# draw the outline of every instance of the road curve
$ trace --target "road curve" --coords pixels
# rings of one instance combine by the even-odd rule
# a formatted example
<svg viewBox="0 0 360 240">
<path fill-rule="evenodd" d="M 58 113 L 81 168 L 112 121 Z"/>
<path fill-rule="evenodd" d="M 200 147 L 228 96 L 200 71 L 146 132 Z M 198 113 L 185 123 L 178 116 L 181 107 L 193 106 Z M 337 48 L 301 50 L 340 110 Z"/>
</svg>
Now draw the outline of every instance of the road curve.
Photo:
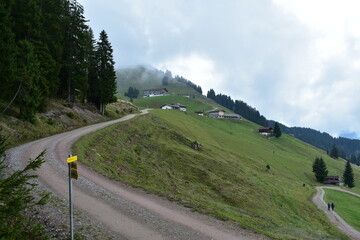
<svg viewBox="0 0 360 240">
<path fill-rule="evenodd" d="M 317 206 L 320 209 L 327 215 L 331 223 L 335 225 L 344 233 L 354 239 L 360 239 L 360 233 L 344 221 L 336 212 L 337 211 L 329 211 L 327 205 L 328 204 L 324 201 L 324 197 L 325 193 L 323 189 L 324 188 L 336 190 L 344 192 L 360 197 L 360 195 L 337 187 L 316 187 L 317 191 L 312 200 Z"/>
<path fill-rule="evenodd" d="M 73 181 L 74 208 L 85 212 L 93 218 L 101 222 L 108 229 L 115 233 L 119 239 L 145 239 L 149 240 L 162 239 L 225 239 L 229 240 L 242 239 L 246 240 L 259 239 L 268 239 L 262 235 L 258 235 L 246 230 L 241 230 L 236 227 L 204 215 L 199 214 L 177 204 L 138 189 L 134 189 L 118 182 L 110 180 L 82 165 L 79 158 L 78 168 L 79 176 L 78 181 Z M 79 137 L 118 122 L 129 120 L 139 114 L 132 114 L 119 119 L 88 126 L 28 143 L 11 149 L 7 151 L 7 160 L 13 169 L 18 169 L 24 167 L 28 158 L 34 158 L 42 151 L 46 149 L 45 162 L 37 172 L 39 183 L 44 185 L 58 196 L 64 199 L 68 199 L 68 183 L 66 158 L 71 152 L 71 146 Z M 146 109 L 140 114 L 147 114 Z"/>
</svg>

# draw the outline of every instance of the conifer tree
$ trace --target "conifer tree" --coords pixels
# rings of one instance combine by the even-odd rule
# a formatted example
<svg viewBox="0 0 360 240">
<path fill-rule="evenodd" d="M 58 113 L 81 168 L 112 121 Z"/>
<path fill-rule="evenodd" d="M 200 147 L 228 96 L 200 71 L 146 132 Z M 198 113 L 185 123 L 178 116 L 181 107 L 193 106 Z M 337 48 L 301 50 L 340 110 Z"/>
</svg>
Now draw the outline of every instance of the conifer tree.
<svg viewBox="0 0 360 240">
<path fill-rule="evenodd" d="M 336 145 L 335 143 L 334 143 L 331 150 L 330 151 L 330 157 L 337 159 L 339 156 L 339 150 Z"/>
<path fill-rule="evenodd" d="M 278 122 L 275 122 L 274 129 L 274 134 L 276 138 L 277 138 L 281 137 L 282 133 Z"/>
<path fill-rule="evenodd" d="M 24 169 L 16 171 L 9 175 L 5 175 L 5 167 L 6 169 L 5 159 L 6 139 L 1 133 L 1 128 L 0 130 L 0 204 L 0 239 L 48 239 L 47 235 L 44 235 L 42 227 L 35 222 L 35 218 L 28 217 L 24 213 L 24 209 L 30 209 L 36 205 L 42 205 L 46 203 L 49 194 L 44 194 L 40 200 L 35 200 L 32 193 L 37 184 L 33 183 L 33 179 L 37 177 L 37 176 L 33 174 L 33 171 L 39 168 L 44 161 L 43 157 L 44 151 L 32 161 L 31 158 L 29 164 Z"/>
<path fill-rule="evenodd" d="M 111 102 L 116 101 L 115 95 L 116 93 L 116 75 L 114 67 L 113 52 L 112 47 L 108 39 L 107 33 L 103 30 L 100 34 L 99 41 L 97 42 L 96 51 L 95 56 L 96 54 L 98 81 L 95 85 L 99 88 L 99 93 L 96 99 L 101 113 L 104 114 L 105 112 L 105 108 L 106 104 Z"/>
<path fill-rule="evenodd" d="M 168 77 L 166 76 L 164 76 L 162 80 L 162 85 L 167 86 L 169 83 Z"/>
<path fill-rule="evenodd" d="M 215 100 L 216 94 L 215 96 L 215 91 L 212 89 L 210 89 L 207 94 L 207 98 L 209 98 Z"/>
<path fill-rule="evenodd" d="M 67 1 L 67 6 L 65 7 L 64 20 L 64 41 L 63 62 L 60 74 L 60 95 L 66 98 L 69 102 L 75 100 L 76 89 L 77 89 L 81 98 L 85 91 L 87 91 L 88 85 L 88 69 L 89 65 L 88 58 L 88 40 L 89 34 L 85 19 L 83 6 L 75 0 L 71 1 Z"/>
<path fill-rule="evenodd" d="M 4 100 L 5 102 L 9 103 L 13 97 L 17 93 L 18 86 L 15 86 L 14 80 L 15 62 L 16 47 L 15 40 L 15 36 L 12 31 L 11 26 L 11 14 L 10 16 L 13 1 L 9 0 L 3 0 L 0 5 L 0 61 L 1 65 L 0 70 L 0 81 L 1 87 L 0 96 L 0 100 Z"/>
<path fill-rule="evenodd" d="M 40 88 L 40 70 L 38 61 L 36 56 L 34 52 L 34 48 L 30 42 L 25 40 L 21 40 L 18 45 L 19 53 L 16 58 L 17 68 L 17 73 L 16 75 L 17 81 L 21 87 L 17 101 L 20 108 L 20 118 L 27 121 L 34 122 L 34 117 L 40 106 L 42 102 L 43 98 L 42 92 Z"/>
<path fill-rule="evenodd" d="M 312 167 L 312 171 L 314 172 L 316 180 L 321 183 L 323 183 L 328 174 L 328 171 L 326 165 L 324 161 L 321 156 L 320 158 L 316 157 Z"/>
<path fill-rule="evenodd" d="M 353 171 L 351 165 L 349 161 L 347 161 L 343 174 L 343 180 L 345 184 L 346 185 L 350 188 L 353 188 L 355 186 L 354 182 L 354 178 Z"/>
</svg>

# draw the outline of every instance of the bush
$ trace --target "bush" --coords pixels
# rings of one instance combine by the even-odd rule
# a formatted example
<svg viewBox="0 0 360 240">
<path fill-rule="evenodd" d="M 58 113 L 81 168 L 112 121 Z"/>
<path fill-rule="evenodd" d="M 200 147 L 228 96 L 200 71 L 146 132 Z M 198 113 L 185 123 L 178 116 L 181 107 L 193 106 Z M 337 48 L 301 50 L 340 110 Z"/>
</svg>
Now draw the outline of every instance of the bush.
<svg viewBox="0 0 360 240">
<path fill-rule="evenodd" d="M 74 113 L 72 112 L 67 112 L 66 115 L 71 119 L 75 118 L 74 117 Z"/>
<path fill-rule="evenodd" d="M 51 118 L 47 118 L 47 121 L 46 119 L 47 124 L 52 125 L 56 124 L 55 123 L 55 120 Z"/>
</svg>

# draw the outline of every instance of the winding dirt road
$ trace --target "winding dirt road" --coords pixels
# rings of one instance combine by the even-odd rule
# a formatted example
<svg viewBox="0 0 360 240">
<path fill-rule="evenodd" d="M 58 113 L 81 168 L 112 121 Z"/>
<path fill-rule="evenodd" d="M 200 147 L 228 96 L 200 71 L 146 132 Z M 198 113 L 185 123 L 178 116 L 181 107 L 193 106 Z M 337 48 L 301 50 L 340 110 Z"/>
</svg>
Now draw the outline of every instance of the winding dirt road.
<svg viewBox="0 0 360 240">
<path fill-rule="evenodd" d="M 313 197 L 313 201 L 318 207 L 320 209 L 327 215 L 330 220 L 332 224 L 336 225 L 341 231 L 352 238 L 356 240 L 360 239 L 360 233 L 344 221 L 336 212 L 337 211 L 329 211 L 327 207 L 327 203 L 324 200 L 324 196 L 325 192 L 324 192 L 323 188 L 332 189 L 344 192 L 360 197 L 360 195 L 337 187 L 318 187 L 316 188 L 317 192 Z"/>
<path fill-rule="evenodd" d="M 244 239 L 268 239 L 265 237 L 246 230 L 241 230 L 233 226 L 207 216 L 192 212 L 188 209 L 177 204 L 151 194 L 147 194 L 141 190 L 131 188 L 121 183 L 109 179 L 81 165 L 81 159 L 79 159 L 78 169 L 79 177 L 78 181 L 73 181 L 74 208 L 83 212 L 102 223 L 105 227 L 116 234 L 118 239 L 144 239 L 148 240 L 163 239 L 217 239 L 221 240 Z M 15 170 L 26 166 L 26 159 L 35 157 L 42 151 L 46 149 L 45 162 L 38 171 L 39 183 L 45 186 L 58 196 L 64 199 L 68 199 L 68 183 L 66 158 L 71 152 L 71 146 L 79 137 L 118 122 L 129 120 L 138 114 L 133 114 L 116 120 L 100 123 L 49 137 L 25 144 L 7 151 L 7 160 Z M 146 110 L 140 114 L 147 114 Z"/>
</svg>

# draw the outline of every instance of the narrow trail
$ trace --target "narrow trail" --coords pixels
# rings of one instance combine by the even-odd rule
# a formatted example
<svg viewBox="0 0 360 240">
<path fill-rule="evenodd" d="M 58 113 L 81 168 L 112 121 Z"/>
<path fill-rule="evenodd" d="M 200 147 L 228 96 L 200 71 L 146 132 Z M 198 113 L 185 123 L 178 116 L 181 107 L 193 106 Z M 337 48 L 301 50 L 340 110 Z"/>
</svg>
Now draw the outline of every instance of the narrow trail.
<svg viewBox="0 0 360 240">
<path fill-rule="evenodd" d="M 250 231 L 244 230 L 211 217 L 193 212 L 189 209 L 160 197 L 146 193 L 139 189 L 135 189 L 119 182 L 113 181 L 101 175 L 82 165 L 79 158 L 78 163 L 79 180 L 73 182 L 74 208 L 83 212 L 102 223 L 105 227 L 116 234 L 118 239 L 144 239 L 148 240 L 167 239 L 206 239 L 233 240 L 237 239 L 251 240 L 268 238 Z M 68 199 L 68 184 L 67 177 L 68 171 L 66 161 L 67 156 L 71 153 L 71 145 L 82 136 L 115 123 L 128 120 L 140 114 L 132 114 L 116 120 L 96 124 L 31 142 L 11 149 L 7 151 L 7 161 L 11 164 L 13 169 L 19 169 L 25 166 L 27 158 L 33 158 L 46 149 L 45 162 L 37 172 L 39 179 L 39 183 L 45 186 L 58 196 L 64 199 Z M 147 114 L 146 109 L 141 114 Z"/>
<path fill-rule="evenodd" d="M 329 211 L 327 205 L 327 204 L 324 200 L 325 191 L 323 190 L 324 188 L 336 190 L 344 192 L 360 197 L 360 195 L 337 187 L 316 187 L 317 191 L 312 200 L 317 206 L 320 209 L 327 215 L 330 220 L 331 223 L 335 225 L 344 233 L 352 238 L 356 240 L 360 240 L 360 233 L 351 226 L 344 221 L 336 212 L 337 211 Z"/>
</svg>

